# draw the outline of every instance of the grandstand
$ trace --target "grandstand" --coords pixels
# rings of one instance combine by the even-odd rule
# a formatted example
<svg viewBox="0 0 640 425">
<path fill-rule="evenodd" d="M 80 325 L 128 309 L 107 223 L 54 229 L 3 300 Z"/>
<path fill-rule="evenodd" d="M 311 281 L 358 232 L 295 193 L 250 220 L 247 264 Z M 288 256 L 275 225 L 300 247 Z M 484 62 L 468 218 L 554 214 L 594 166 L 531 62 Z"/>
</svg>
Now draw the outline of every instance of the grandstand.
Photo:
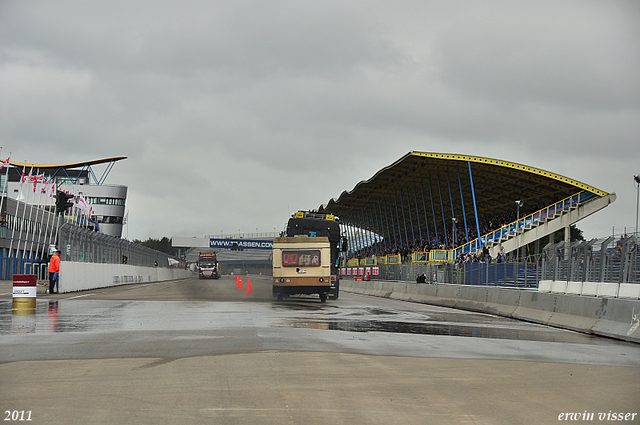
<svg viewBox="0 0 640 425">
<path fill-rule="evenodd" d="M 558 230 L 565 229 L 565 242 L 569 245 L 569 226 L 614 202 L 616 195 L 564 176 L 533 167 L 497 159 L 466 155 L 420 152 L 413 151 L 379 171 L 370 179 L 359 183 L 350 191 L 343 192 L 340 196 L 319 207 L 319 211 L 339 216 L 346 229 L 363 229 L 367 231 L 348 235 L 351 242 L 350 257 L 357 260 L 375 257 L 377 263 L 420 262 L 451 262 L 462 255 L 474 253 L 487 253 L 493 257 L 500 255 L 518 255 L 518 248 L 533 242 L 537 243 Z M 364 240 L 369 231 L 382 237 Z M 354 246 L 367 248 L 355 250 Z"/>
</svg>

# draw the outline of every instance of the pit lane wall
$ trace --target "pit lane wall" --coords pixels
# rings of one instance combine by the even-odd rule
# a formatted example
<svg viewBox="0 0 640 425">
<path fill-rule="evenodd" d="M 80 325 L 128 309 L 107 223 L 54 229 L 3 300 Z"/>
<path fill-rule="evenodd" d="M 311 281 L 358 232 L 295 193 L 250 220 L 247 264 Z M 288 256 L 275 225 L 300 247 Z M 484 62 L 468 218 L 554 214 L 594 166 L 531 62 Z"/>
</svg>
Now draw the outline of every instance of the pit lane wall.
<svg viewBox="0 0 640 425">
<path fill-rule="evenodd" d="M 355 281 L 343 278 L 340 282 L 340 289 L 347 292 L 443 306 L 498 315 L 622 340 L 640 343 L 640 301 L 636 299 L 627 299 L 542 292 L 538 290 L 533 290 L 446 284 L 422 284 L 376 281 Z"/>
<path fill-rule="evenodd" d="M 118 264 L 73 262 L 61 261 L 60 268 L 59 293 L 64 293 L 94 289 L 115 286 L 124 284 L 158 282 L 172 280 L 184 279 L 193 275 L 189 270 L 174 268 L 149 267 Z"/>
</svg>

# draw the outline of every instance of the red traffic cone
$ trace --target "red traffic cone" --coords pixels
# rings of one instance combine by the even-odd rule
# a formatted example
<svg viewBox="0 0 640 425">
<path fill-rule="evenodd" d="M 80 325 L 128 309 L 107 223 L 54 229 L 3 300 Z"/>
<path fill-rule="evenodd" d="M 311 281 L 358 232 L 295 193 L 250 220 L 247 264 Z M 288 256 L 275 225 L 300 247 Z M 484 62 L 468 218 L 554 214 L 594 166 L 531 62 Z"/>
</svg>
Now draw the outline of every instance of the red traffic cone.
<svg viewBox="0 0 640 425">
<path fill-rule="evenodd" d="M 252 294 L 251 284 L 251 280 L 249 276 L 247 280 L 247 285 L 245 294 Z"/>
<path fill-rule="evenodd" d="M 243 289 L 242 276 L 238 276 L 238 281 L 237 283 L 238 289 Z"/>
</svg>

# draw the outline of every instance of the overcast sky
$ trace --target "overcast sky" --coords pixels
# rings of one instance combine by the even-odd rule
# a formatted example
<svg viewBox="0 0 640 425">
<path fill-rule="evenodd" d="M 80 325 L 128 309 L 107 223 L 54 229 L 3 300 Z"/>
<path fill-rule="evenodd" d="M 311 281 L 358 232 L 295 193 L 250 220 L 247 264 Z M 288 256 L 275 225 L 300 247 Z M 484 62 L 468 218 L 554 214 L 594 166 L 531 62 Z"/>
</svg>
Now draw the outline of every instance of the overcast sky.
<svg viewBox="0 0 640 425">
<path fill-rule="evenodd" d="M 21 162 L 60 163 L 127 155 L 128 160 L 117 162 L 106 183 L 128 185 L 129 239 L 281 231 L 290 213 L 320 206 L 413 150 L 477 155 L 517 162 L 555 172 L 618 195 L 616 203 L 578 224 L 588 238 L 634 229 L 636 217 L 636 187 L 632 176 L 640 174 L 640 2 L 636 1 L 248 1 L 0 1 L 0 156 Z"/>
</svg>

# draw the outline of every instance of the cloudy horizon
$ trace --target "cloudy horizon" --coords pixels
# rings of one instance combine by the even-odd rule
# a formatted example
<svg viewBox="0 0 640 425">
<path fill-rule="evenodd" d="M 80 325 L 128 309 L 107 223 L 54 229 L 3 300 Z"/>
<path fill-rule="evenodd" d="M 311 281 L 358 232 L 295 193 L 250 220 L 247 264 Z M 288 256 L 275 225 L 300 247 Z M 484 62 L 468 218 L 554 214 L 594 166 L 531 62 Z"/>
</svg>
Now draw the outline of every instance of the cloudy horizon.
<svg viewBox="0 0 640 425">
<path fill-rule="evenodd" d="M 116 164 L 106 183 L 128 185 L 129 239 L 280 231 L 292 211 L 316 208 L 412 151 L 437 152 L 482 156 L 520 163 L 563 175 L 618 195 L 615 203 L 577 224 L 587 239 L 635 228 L 637 190 L 632 176 L 640 174 L 640 4 L 632 1 L 491 1 L 361 2 L 295 1 L 181 2 L 157 1 L 109 2 L 0 1 L 0 155 L 17 162 L 64 163 L 119 156 L 129 158 Z"/>
</svg>

